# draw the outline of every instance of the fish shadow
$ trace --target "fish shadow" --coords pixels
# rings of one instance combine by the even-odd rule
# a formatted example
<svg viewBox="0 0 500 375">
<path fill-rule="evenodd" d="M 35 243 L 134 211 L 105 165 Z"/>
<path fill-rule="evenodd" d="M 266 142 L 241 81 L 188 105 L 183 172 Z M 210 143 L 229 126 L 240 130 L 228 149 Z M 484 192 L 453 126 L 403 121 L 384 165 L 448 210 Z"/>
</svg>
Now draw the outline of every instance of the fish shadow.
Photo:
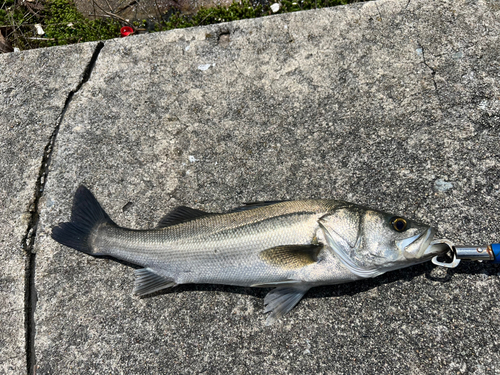
<svg viewBox="0 0 500 375">
<path fill-rule="evenodd" d="M 458 268 L 447 268 L 445 275 L 441 277 L 433 276 L 432 271 L 439 267 L 429 262 L 428 262 L 403 269 L 392 271 L 372 279 L 359 280 L 354 282 L 334 285 L 319 286 L 312 288 L 303 299 L 309 299 L 329 297 L 349 296 L 353 296 L 387 284 L 409 282 L 422 275 L 427 279 L 435 282 L 446 283 L 453 282 L 453 275 L 464 274 L 472 275 L 481 274 L 497 274 L 500 270 L 500 266 L 489 263 L 469 262 L 462 262 Z M 181 293 L 194 291 L 211 292 L 219 292 L 246 295 L 263 299 L 272 288 L 243 287 L 217 284 L 183 284 L 170 289 L 166 289 L 140 297 L 143 298 L 148 298 L 175 293 Z"/>
</svg>

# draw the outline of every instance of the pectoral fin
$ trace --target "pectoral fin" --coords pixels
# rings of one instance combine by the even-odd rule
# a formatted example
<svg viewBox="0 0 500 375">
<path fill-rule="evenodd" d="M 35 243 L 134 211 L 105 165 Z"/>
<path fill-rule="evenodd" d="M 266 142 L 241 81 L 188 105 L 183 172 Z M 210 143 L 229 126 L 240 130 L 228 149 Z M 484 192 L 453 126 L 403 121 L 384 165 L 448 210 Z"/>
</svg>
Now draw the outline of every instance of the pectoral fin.
<svg viewBox="0 0 500 375">
<path fill-rule="evenodd" d="M 308 245 L 287 245 L 274 247 L 260 252 L 258 256 L 263 261 L 273 266 L 288 269 L 295 269 L 304 267 L 317 261 L 317 256 L 322 246 L 321 244 L 312 244 Z"/>
<path fill-rule="evenodd" d="M 149 268 L 145 268 L 141 269 L 138 269 L 134 271 L 136 277 L 134 287 L 133 293 L 140 296 L 150 294 L 163 289 L 172 287 L 177 285 L 173 279 L 167 278 L 160 276 L 155 273 Z"/>
<path fill-rule="evenodd" d="M 271 325 L 291 310 L 301 299 L 310 288 L 308 285 L 297 285 L 293 286 L 285 286 L 276 288 L 267 294 L 264 300 L 265 308 L 264 312 L 269 314 L 266 320 L 266 324 L 267 326 Z"/>
</svg>

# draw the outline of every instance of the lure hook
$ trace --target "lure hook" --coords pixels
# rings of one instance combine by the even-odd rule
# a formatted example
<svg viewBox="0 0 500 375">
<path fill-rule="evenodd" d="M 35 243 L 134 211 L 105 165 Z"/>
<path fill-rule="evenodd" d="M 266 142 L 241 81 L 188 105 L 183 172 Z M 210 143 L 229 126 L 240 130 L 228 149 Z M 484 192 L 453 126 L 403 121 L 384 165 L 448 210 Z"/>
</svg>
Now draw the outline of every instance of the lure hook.
<svg viewBox="0 0 500 375">
<path fill-rule="evenodd" d="M 458 266 L 461 260 L 457 258 L 457 252 L 456 252 L 454 244 L 450 241 L 443 239 L 431 243 L 431 245 L 442 245 L 448 247 L 448 254 L 450 254 L 452 258 L 452 262 L 442 262 L 438 260 L 438 256 L 433 257 L 432 259 L 432 263 L 438 266 L 440 266 L 448 268 L 454 268 Z"/>
<path fill-rule="evenodd" d="M 467 260 L 484 261 L 482 260 L 491 261 L 494 263 L 500 263 L 500 244 L 493 244 L 486 246 L 457 246 L 447 240 L 439 240 L 431 245 L 437 245 L 442 244 L 449 247 L 448 252 L 452 257 L 452 261 L 448 263 L 439 261 L 436 255 L 432 260 L 433 264 L 449 268 L 454 268 L 458 266 L 461 259 Z"/>
</svg>

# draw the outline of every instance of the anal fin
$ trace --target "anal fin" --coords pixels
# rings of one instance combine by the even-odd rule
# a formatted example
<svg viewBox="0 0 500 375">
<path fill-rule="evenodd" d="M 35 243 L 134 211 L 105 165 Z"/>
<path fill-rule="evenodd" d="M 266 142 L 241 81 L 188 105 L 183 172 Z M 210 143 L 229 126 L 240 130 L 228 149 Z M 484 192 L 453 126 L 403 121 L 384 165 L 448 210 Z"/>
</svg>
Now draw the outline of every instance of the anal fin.
<svg viewBox="0 0 500 375">
<path fill-rule="evenodd" d="M 266 320 L 266 324 L 267 326 L 271 325 L 291 310 L 302 298 L 309 289 L 310 285 L 297 285 L 293 286 L 288 286 L 278 287 L 267 294 L 264 300 L 265 308 L 264 312 L 269 314 Z"/>
<path fill-rule="evenodd" d="M 163 289 L 172 287 L 177 285 L 173 279 L 157 275 L 152 269 L 148 268 L 144 268 L 142 269 L 138 269 L 134 271 L 136 278 L 135 280 L 133 293 L 137 295 L 142 296 L 156 292 Z"/>
</svg>

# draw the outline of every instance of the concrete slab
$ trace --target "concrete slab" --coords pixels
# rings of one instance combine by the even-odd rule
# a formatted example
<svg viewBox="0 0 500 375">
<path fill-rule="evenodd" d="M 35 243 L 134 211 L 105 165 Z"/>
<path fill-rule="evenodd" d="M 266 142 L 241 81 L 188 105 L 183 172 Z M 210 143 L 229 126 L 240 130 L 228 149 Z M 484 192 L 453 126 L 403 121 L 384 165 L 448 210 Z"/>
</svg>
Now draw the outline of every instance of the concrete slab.
<svg viewBox="0 0 500 375">
<path fill-rule="evenodd" d="M 68 95 L 80 82 L 83 71 L 93 53 L 93 44 L 56 49 L 50 49 L 31 51 L 20 54 L 4 54 L 0 56 L 0 230 L 0 302 L 0 374 L 25 374 L 27 369 L 27 351 L 25 325 L 26 327 L 25 293 L 30 267 L 27 252 L 31 252 L 33 231 L 27 232 L 36 222 L 33 212 L 36 212 L 36 188 L 42 167 L 42 158 L 65 104 Z"/>
<path fill-rule="evenodd" d="M 54 243 L 50 238 L 50 227 L 69 218 L 72 196 L 79 183 L 90 187 L 113 219 L 122 226 L 150 229 L 167 211 L 180 204 L 211 211 L 225 210 L 249 201 L 318 197 L 343 199 L 407 216 L 435 225 L 442 235 L 458 243 L 487 243 L 498 240 L 500 206 L 498 140 L 500 125 L 499 8 L 496 2 L 410 1 L 390 0 L 122 39 L 105 42 L 89 81 L 75 94 L 60 128 L 41 208 L 41 225 L 36 243 L 37 254 L 36 285 L 38 291 L 36 351 L 39 374 L 110 373 L 340 373 L 498 373 L 499 302 L 499 267 L 488 264 L 465 264 L 451 272 L 426 264 L 391 273 L 369 281 L 313 290 L 292 312 L 274 326 L 264 327 L 263 300 L 266 290 L 212 286 L 186 286 L 143 300 L 132 296 L 133 269 L 110 261 L 96 260 Z"/>
</svg>

